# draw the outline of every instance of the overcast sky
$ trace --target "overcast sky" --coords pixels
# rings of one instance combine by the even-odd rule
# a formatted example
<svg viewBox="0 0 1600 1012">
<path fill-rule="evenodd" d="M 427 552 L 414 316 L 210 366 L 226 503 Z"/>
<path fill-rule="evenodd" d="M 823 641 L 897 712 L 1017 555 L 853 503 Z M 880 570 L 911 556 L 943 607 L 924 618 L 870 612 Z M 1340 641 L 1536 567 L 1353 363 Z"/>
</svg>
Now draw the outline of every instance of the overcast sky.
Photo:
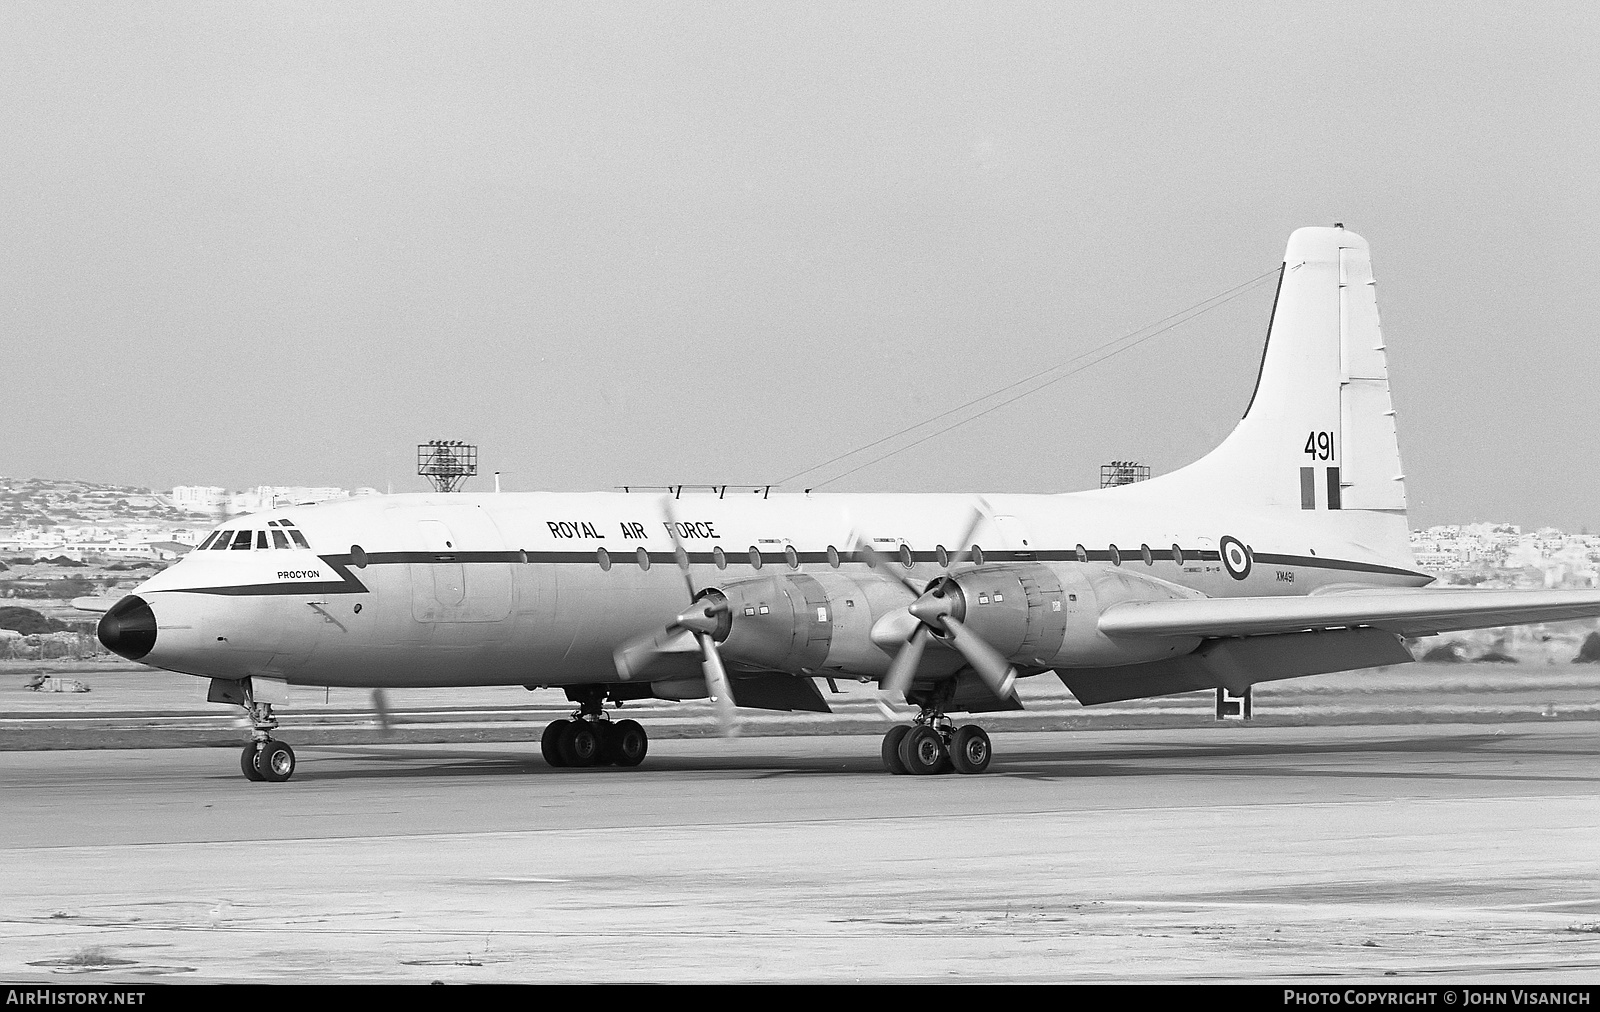
<svg viewBox="0 0 1600 1012">
<path fill-rule="evenodd" d="M 603 489 L 626 483 L 773 482 L 1134 330 L 1273 269 L 1293 228 L 1342 221 L 1371 242 L 1414 523 L 1485 519 L 1599 529 L 1600 183 L 1600 19 L 1589 4 L 823 4 L 65 4 L 0 5 L 0 326 L 5 349 L 0 474 L 141 484 L 328 484 L 416 490 L 414 444 L 437 436 L 475 441 L 508 490 Z M 1095 486 L 1101 462 L 1134 457 L 1166 472 L 1203 454 L 1234 426 L 1250 394 L 1271 301 L 1270 282 L 1183 326 L 949 433 L 825 484 L 893 443 L 792 481 L 831 490 L 1057 491 Z"/>
</svg>

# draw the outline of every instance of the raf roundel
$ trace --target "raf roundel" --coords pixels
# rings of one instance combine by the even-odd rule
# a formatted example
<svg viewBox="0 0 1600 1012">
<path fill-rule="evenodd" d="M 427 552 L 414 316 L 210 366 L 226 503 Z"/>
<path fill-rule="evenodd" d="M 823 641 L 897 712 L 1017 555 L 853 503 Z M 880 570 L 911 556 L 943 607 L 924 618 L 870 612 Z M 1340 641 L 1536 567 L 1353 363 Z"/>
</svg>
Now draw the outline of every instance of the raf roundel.
<svg viewBox="0 0 1600 1012">
<path fill-rule="evenodd" d="M 1220 541 L 1220 553 L 1223 564 L 1230 576 L 1237 580 L 1243 580 L 1249 576 L 1253 563 L 1250 551 L 1237 539 L 1231 536 L 1223 536 Z"/>
</svg>

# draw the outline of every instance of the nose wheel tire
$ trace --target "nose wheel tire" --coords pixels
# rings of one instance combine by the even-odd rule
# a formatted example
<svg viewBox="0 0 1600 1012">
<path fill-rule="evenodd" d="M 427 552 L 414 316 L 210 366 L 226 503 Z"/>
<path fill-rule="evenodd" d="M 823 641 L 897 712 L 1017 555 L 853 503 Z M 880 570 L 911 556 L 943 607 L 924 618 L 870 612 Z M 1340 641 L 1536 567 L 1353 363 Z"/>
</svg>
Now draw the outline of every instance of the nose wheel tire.
<svg viewBox="0 0 1600 1012">
<path fill-rule="evenodd" d="M 279 783 L 288 781 L 294 773 L 296 762 L 293 750 L 287 743 L 279 741 L 270 741 L 258 752 L 255 765 L 262 779 L 268 782 Z"/>
<path fill-rule="evenodd" d="M 899 760 L 908 772 L 915 775 L 925 775 L 939 773 L 949 757 L 938 731 L 925 725 L 917 725 L 910 728 L 900 742 L 897 752 Z"/>
<path fill-rule="evenodd" d="M 992 749 L 989 737 L 983 729 L 975 725 L 966 725 L 957 729 L 952 736 L 949 751 L 949 759 L 955 770 L 964 774 L 975 774 L 984 772 L 988 767 L 992 758 Z"/>
<path fill-rule="evenodd" d="M 259 750 L 257 744 L 253 742 L 245 746 L 241 754 L 241 770 L 246 779 L 255 782 L 262 782 L 265 778 L 256 766 Z"/>
<path fill-rule="evenodd" d="M 881 747 L 881 756 L 885 769 L 892 774 L 899 775 L 904 775 L 910 772 L 901 760 L 899 754 L 899 746 L 911 729 L 909 725 L 897 725 L 889 730 L 885 735 Z"/>
</svg>

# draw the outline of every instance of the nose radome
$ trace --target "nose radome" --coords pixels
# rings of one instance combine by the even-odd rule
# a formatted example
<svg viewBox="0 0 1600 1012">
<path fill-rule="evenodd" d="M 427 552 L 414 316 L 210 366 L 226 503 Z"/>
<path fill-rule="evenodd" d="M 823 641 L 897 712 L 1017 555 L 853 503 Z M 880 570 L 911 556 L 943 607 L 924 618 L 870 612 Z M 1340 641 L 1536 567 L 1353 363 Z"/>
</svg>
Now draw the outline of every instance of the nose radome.
<svg viewBox="0 0 1600 1012">
<path fill-rule="evenodd" d="M 110 651 L 131 660 L 140 660 L 150 652 L 156 641 L 157 627 L 153 611 L 145 600 L 135 594 L 121 600 L 105 613 L 98 625 L 97 635 L 101 643 Z"/>
</svg>

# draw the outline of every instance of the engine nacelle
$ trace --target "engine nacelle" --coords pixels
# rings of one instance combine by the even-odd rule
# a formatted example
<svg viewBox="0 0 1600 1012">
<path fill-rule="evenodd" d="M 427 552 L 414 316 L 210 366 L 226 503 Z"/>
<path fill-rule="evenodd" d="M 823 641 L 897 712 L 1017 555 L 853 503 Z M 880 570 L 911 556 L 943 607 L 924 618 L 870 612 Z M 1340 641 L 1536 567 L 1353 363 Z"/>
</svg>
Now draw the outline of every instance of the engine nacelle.
<svg viewBox="0 0 1600 1012">
<path fill-rule="evenodd" d="M 1153 661 L 1189 653 L 1199 645 L 1199 638 L 1175 638 L 1120 640 L 1105 636 L 1098 628 L 1099 615 L 1109 606 L 1129 601 L 1159 601 L 1190 598 L 1198 593 L 1160 580 L 1116 568 L 1038 563 L 983 566 L 946 579 L 943 592 L 959 599 L 952 602 L 952 615 L 1014 663 L 1044 667 L 1105 667 Z"/>
<path fill-rule="evenodd" d="M 790 572 L 768 578 L 735 581 L 705 592 L 703 596 L 722 600 L 727 606 L 714 634 L 723 658 L 731 663 L 796 673 L 830 670 L 859 675 L 883 674 L 892 656 L 870 639 L 874 623 L 887 614 L 903 610 L 911 597 L 901 585 L 878 577 L 853 578 L 837 572 L 827 571 L 810 574 Z"/>
</svg>

